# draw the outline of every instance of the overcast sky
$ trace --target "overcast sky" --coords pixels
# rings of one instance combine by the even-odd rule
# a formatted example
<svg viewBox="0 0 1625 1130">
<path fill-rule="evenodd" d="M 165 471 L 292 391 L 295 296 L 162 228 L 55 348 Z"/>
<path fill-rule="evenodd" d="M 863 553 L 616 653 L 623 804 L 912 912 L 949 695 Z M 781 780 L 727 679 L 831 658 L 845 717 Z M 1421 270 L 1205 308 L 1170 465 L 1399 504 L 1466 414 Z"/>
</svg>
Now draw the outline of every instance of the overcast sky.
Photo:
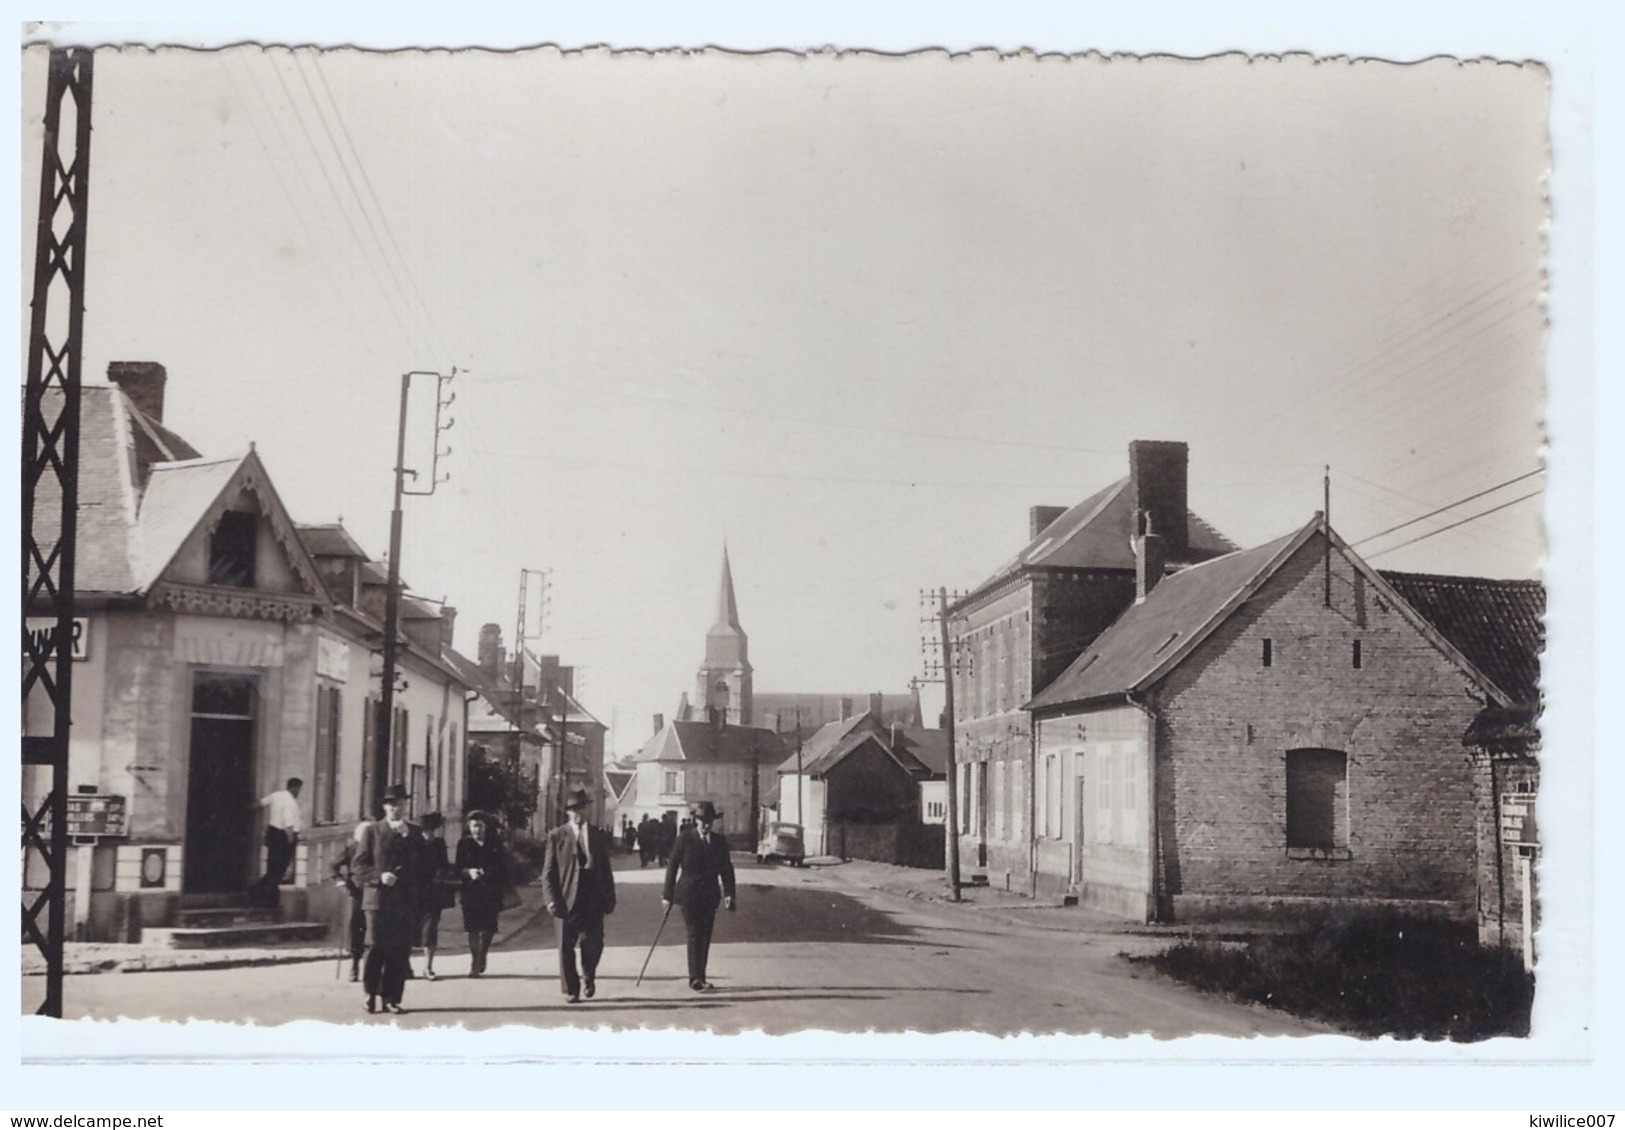
<svg viewBox="0 0 1625 1130">
<path fill-rule="evenodd" d="M 459 607 L 458 647 L 473 655 L 481 622 L 514 632 L 520 569 L 551 569 L 551 607 L 539 647 L 582 669 L 582 698 L 628 754 L 694 684 L 726 540 L 759 691 L 901 692 L 920 671 L 919 590 L 975 585 L 1024 543 L 1030 505 L 1069 505 L 1126 473 L 1126 445 L 1137 437 L 1189 443 L 1191 507 L 1242 547 L 1294 530 L 1320 508 L 1324 465 L 1331 465 L 1333 525 L 1353 543 L 1481 492 L 1480 498 L 1359 546 L 1381 568 L 1523 577 L 1539 575 L 1541 441 L 1547 74 L 1535 66 L 1287 60 L 813 55 L 312 52 L 101 52 L 96 61 L 85 341 L 88 379 L 102 380 L 109 360 L 159 360 L 169 371 L 166 421 L 210 457 L 258 448 L 296 521 L 342 521 L 375 558 L 386 551 L 400 374 L 458 367 L 446 484 L 406 503 L 403 573 L 413 591 Z M 23 65 L 23 293 L 30 287 L 44 54 Z M 411 462 L 427 471 L 428 426 L 414 415 Z M 1410 539 L 1503 504 L 1496 513 L 1402 547 Z"/>
</svg>

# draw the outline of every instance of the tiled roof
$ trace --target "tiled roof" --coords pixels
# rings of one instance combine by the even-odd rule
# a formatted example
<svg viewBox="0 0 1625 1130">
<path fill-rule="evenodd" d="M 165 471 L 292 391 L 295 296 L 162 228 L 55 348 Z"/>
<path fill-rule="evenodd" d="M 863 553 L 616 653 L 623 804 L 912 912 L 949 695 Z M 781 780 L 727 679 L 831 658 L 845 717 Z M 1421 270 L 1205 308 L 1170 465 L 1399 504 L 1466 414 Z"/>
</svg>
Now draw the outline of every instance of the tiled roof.
<svg viewBox="0 0 1625 1130">
<path fill-rule="evenodd" d="M 908 728 L 901 731 L 897 743 L 933 777 L 942 777 L 946 774 L 948 754 L 946 730 L 940 729 Z"/>
<path fill-rule="evenodd" d="M 1204 562 L 1168 576 L 1143 600 L 1131 606 L 1053 682 L 1026 704 L 1028 710 L 1109 699 L 1144 690 L 1163 676 L 1315 534 L 1322 533 L 1342 556 L 1394 601 L 1400 614 L 1496 700 L 1511 694 L 1479 660 L 1513 671 L 1519 651 L 1506 645 L 1506 633 L 1486 626 L 1502 615 L 1518 624 L 1510 634 L 1526 636 L 1538 624 L 1533 595 L 1519 582 L 1498 582 L 1469 578 L 1423 578 L 1409 588 L 1438 614 L 1453 611 L 1455 638 L 1422 609 L 1411 604 L 1409 595 L 1358 557 L 1318 516 L 1292 535 Z"/>
<path fill-rule="evenodd" d="M 1136 566 L 1130 537 L 1135 531 L 1135 513 L 1127 477 L 1082 500 L 1048 525 L 1019 552 L 974 589 L 975 593 L 993 586 L 1024 568 L 1089 568 L 1131 570 Z M 1173 558 L 1174 563 L 1196 562 L 1232 552 L 1237 548 L 1193 512 L 1187 512 L 1189 550 L 1182 556 Z"/>
<path fill-rule="evenodd" d="M 350 557 L 365 560 L 369 557 L 352 538 L 342 524 L 298 524 L 298 534 L 313 557 Z"/>
<path fill-rule="evenodd" d="M 168 565 L 185 541 L 203 521 L 206 514 L 238 472 L 247 456 L 233 458 L 158 464 L 152 467 L 140 505 L 137 524 L 131 546 L 131 566 L 137 588 L 143 590 L 150 586 Z"/>
<path fill-rule="evenodd" d="M 602 722 L 593 715 L 571 694 L 562 694 L 567 707 L 565 720 L 568 725 L 587 725 L 596 726 L 607 729 Z"/>
<path fill-rule="evenodd" d="M 791 742 L 791 755 L 779 765 L 778 772 L 795 772 L 799 766 L 804 770 L 807 765 L 815 762 L 855 732 L 875 731 L 879 725 L 869 713 L 863 713 L 844 719 L 839 719 L 825 723 L 802 743 L 798 755 Z"/>
<path fill-rule="evenodd" d="M 793 752 L 777 766 L 776 773 L 801 773 L 811 776 L 820 776 L 839 763 L 867 741 L 872 740 L 907 772 L 918 775 L 942 775 L 946 765 L 946 732 L 916 728 L 892 728 L 870 714 L 865 713 L 849 719 L 828 723 L 804 743 L 798 756 Z"/>
<path fill-rule="evenodd" d="M 127 400 L 115 387 L 86 385 L 81 388 L 78 491 L 79 499 L 75 554 L 75 583 L 78 594 L 127 594 L 136 591 L 129 556 L 130 529 L 134 521 L 137 496 Z M 42 545 L 53 544 L 60 535 L 61 495 L 54 476 L 43 475 L 37 486 L 34 508 L 34 535 Z M 46 411 L 55 413 L 61 394 L 51 391 Z"/>
<path fill-rule="evenodd" d="M 1144 600 L 1131 606 L 1051 684 L 1040 691 L 1027 706 L 1032 709 L 1117 696 L 1138 688 L 1170 656 L 1179 652 L 1209 626 L 1239 593 L 1312 529 L 1313 525 L 1261 546 L 1205 561 L 1165 577 Z"/>
<path fill-rule="evenodd" d="M 764 771 L 781 760 L 783 748 L 777 735 L 766 729 L 733 725 L 717 726 L 711 723 L 674 721 L 666 724 L 635 756 L 639 762 L 680 760 L 695 762 L 748 763 L 759 758 Z"/>
<path fill-rule="evenodd" d="M 1488 678 L 1520 704 L 1533 705 L 1539 702 L 1540 656 L 1544 643 L 1545 589 L 1540 581 L 1418 574 L 1383 571 L 1381 576 Z"/>
</svg>

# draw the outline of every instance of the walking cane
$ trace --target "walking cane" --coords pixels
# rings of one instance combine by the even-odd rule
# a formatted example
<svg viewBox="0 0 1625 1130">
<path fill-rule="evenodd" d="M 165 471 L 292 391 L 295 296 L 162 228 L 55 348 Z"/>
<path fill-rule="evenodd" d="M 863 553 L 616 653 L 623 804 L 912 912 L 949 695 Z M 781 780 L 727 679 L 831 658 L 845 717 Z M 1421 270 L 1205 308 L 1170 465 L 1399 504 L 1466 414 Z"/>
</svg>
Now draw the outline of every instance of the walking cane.
<svg viewBox="0 0 1625 1130">
<path fill-rule="evenodd" d="M 669 902 L 665 908 L 662 918 L 649 952 L 635 982 L 635 987 L 639 986 L 657 945 L 660 935 L 669 916 L 671 907 Z"/>
</svg>

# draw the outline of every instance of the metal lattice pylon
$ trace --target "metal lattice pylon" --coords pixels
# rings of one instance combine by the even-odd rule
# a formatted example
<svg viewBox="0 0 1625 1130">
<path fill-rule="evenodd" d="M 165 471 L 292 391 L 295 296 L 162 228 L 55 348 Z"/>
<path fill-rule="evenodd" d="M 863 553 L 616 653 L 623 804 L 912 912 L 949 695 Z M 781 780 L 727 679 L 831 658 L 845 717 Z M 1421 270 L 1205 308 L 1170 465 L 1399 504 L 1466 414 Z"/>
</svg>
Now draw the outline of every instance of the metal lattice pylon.
<svg viewBox="0 0 1625 1130">
<path fill-rule="evenodd" d="M 61 1017 L 66 907 L 68 756 L 71 718 L 72 630 L 75 607 L 75 560 L 87 205 L 89 174 L 93 52 L 88 49 L 53 49 L 49 63 L 27 379 L 24 395 L 22 450 L 23 614 L 54 617 L 54 632 L 23 632 L 22 692 L 25 715 L 31 692 L 43 695 L 51 707 L 50 733 L 22 736 L 22 765 L 50 772 L 50 787 L 37 808 L 30 812 L 30 791 L 38 796 L 38 775 L 25 772 L 22 819 L 22 935 L 46 956 L 48 988 L 39 1013 Z M 36 857 L 45 863 L 45 886 L 29 898 L 30 865 Z"/>
</svg>

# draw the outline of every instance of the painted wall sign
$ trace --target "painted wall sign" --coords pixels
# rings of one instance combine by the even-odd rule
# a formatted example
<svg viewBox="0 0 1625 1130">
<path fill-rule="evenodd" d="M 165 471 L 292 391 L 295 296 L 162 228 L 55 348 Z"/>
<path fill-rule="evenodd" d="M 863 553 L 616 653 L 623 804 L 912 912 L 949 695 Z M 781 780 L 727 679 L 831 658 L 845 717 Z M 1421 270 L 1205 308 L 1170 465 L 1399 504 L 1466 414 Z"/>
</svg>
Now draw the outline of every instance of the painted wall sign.
<svg viewBox="0 0 1625 1130">
<path fill-rule="evenodd" d="M 1539 843 L 1534 811 L 1535 796 L 1529 793 L 1502 794 L 1501 800 L 1500 837 L 1504 844 L 1532 845 Z"/>
<path fill-rule="evenodd" d="M 100 794 L 70 794 L 67 798 L 67 817 L 68 831 L 71 836 L 102 837 L 122 837 L 127 835 L 126 797 Z"/>
<path fill-rule="evenodd" d="M 348 670 L 348 647 L 342 639 L 325 634 L 318 635 L 317 675 L 341 682 L 346 681 Z"/>
<path fill-rule="evenodd" d="M 57 622 L 53 617 L 27 617 L 25 623 L 24 655 L 28 653 L 29 643 L 42 654 L 51 654 L 54 650 L 53 645 Z M 72 620 L 72 659 L 76 661 L 87 660 L 89 652 L 89 632 L 88 619 L 77 617 Z"/>
</svg>

